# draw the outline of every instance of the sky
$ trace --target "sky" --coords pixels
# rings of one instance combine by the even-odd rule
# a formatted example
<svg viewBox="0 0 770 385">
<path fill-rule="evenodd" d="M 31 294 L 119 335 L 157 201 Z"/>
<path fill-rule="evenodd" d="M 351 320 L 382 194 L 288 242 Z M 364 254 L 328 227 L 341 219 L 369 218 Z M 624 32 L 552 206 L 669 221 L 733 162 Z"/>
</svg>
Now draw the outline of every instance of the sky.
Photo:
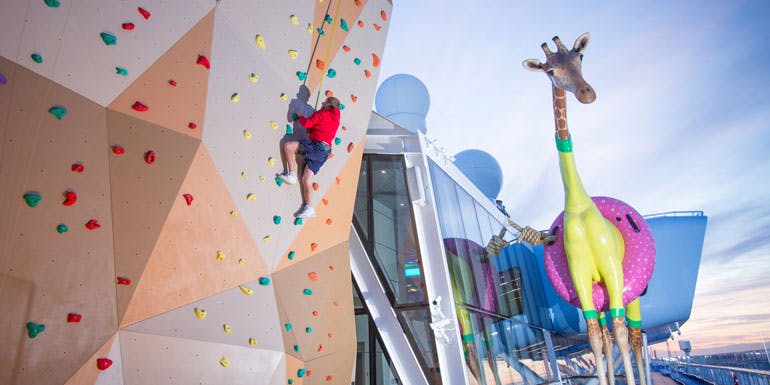
<svg viewBox="0 0 770 385">
<path fill-rule="evenodd" d="M 403 72 L 418 77 L 430 91 L 430 109 L 426 118 L 427 135 L 450 154 L 473 148 L 485 150 L 497 159 L 505 175 L 498 199 L 502 199 L 515 222 L 545 230 L 563 208 L 563 193 L 553 137 L 554 129 L 550 82 L 545 74 L 526 71 L 520 63 L 529 58 L 546 59 L 539 45 L 557 34 L 569 48 L 581 33 L 590 32 L 590 41 L 583 57 L 583 76 L 597 92 L 597 101 L 585 106 L 568 94 L 567 113 L 578 169 L 588 194 L 610 196 L 626 201 L 644 215 L 674 211 L 703 211 L 709 218 L 692 314 L 675 338 L 692 341 L 693 354 L 761 348 L 762 337 L 770 339 L 770 175 L 770 53 L 770 1 L 639 1 L 613 2 L 556 0 L 549 2 L 498 1 L 394 0 L 379 82 Z M 666 344 L 653 346 L 661 355 Z"/>
</svg>

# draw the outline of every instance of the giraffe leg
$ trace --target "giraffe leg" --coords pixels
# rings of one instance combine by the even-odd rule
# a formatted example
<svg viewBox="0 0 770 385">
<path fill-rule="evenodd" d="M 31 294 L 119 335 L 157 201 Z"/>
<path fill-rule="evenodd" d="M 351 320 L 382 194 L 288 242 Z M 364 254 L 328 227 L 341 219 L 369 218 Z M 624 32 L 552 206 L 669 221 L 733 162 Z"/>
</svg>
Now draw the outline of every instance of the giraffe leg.
<svg viewBox="0 0 770 385">
<path fill-rule="evenodd" d="M 640 385 L 646 385 L 646 365 L 645 367 L 642 345 L 642 335 L 641 322 L 640 301 L 638 297 L 627 305 L 626 310 L 626 315 L 629 327 L 629 343 L 635 358 L 639 379 Z"/>
<path fill-rule="evenodd" d="M 617 345 L 622 357 L 623 361 L 626 378 L 626 383 L 629 385 L 635 385 L 634 375 L 629 353 L 628 330 L 625 323 L 624 317 L 614 317 L 612 320 L 612 327 Z"/>
<path fill-rule="evenodd" d="M 615 385 L 614 368 L 614 364 L 612 338 L 606 323 L 606 318 L 602 312 L 599 322 L 601 326 L 602 332 L 602 338 L 605 358 L 606 358 L 608 381 L 610 385 Z"/>
<path fill-rule="evenodd" d="M 604 361 L 602 358 L 602 345 L 603 347 L 601 327 L 599 325 L 598 318 L 587 318 L 586 321 L 589 344 L 594 355 L 597 370 L 597 374 L 600 385 L 607 385 L 606 369 Z"/>
</svg>

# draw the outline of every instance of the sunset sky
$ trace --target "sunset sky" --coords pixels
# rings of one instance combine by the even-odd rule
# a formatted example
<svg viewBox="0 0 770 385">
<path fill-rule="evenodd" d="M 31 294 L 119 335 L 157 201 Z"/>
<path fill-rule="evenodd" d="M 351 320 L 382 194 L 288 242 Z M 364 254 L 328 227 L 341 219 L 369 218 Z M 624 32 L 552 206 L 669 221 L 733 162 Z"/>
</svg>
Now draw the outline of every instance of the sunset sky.
<svg viewBox="0 0 770 385">
<path fill-rule="evenodd" d="M 407 73 L 419 77 L 430 91 L 431 107 L 427 117 L 427 135 L 452 154 L 471 148 L 483 149 L 496 157 L 504 172 L 501 198 L 516 222 L 546 229 L 563 207 L 563 193 L 554 143 L 550 83 L 545 75 L 524 70 L 520 61 L 530 58 L 546 59 L 539 45 L 557 34 L 569 48 L 583 31 L 592 34 L 583 63 L 583 76 L 597 91 L 597 101 L 585 106 L 568 96 L 568 119 L 573 138 L 578 169 L 589 194 L 621 198 L 643 214 L 702 209 L 709 221 L 692 314 L 677 338 L 691 340 L 694 354 L 745 349 L 728 345 L 747 344 L 761 348 L 761 333 L 770 338 L 770 184 L 770 31 L 770 1 L 640 1 L 611 3 L 594 1 L 513 2 L 509 1 L 398 1 L 394 3 L 379 82 L 394 74 Z M 653 347 L 665 353 L 665 343 Z"/>
</svg>

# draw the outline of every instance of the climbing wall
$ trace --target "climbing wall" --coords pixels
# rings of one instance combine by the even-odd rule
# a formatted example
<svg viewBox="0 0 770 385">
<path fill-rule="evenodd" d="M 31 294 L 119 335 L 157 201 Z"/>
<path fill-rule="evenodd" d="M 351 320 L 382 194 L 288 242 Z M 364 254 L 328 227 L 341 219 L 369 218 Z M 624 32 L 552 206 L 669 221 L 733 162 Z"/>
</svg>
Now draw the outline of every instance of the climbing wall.
<svg viewBox="0 0 770 385">
<path fill-rule="evenodd" d="M 4 314 L 0 323 L 0 384 L 349 384 L 353 372 L 356 344 L 347 243 L 360 162 L 392 5 L 389 0 L 229 0 L 141 2 L 121 0 L 22 0 L 0 2 L 0 276 L 0 304 Z M 308 114 L 331 94 L 341 99 L 342 118 L 331 156 L 314 180 L 316 217 L 302 220 L 292 217 L 302 203 L 299 186 L 282 184 L 274 175 L 283 170 L 281 141 L 306 137 L 305 129 L 293 120 L 294 113 Z"/>
</svg>

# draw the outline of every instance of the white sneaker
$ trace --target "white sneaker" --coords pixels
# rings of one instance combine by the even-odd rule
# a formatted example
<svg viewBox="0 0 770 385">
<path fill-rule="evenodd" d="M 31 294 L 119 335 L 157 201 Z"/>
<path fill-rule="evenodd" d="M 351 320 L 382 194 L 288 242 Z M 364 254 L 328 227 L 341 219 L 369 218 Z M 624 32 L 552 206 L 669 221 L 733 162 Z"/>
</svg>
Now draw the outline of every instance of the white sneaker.
<svg viewBox="0 0 770 385">
<path fill-rule="evenodd" d="M 292 172 L 283 172 L 275 175 L 282 180 L 284 182 L 290 185 L 295 185 L 298 181 L 297 176 Z"/>
<path fill-rule="evenodd" d="M 303 204 L 302 208 L 297 212 L 294 215 L 295 217 L 300 218 L 308 218 L 315 217 L 316 214 L 314 209 L 311 207 Z"/>
</svg>

